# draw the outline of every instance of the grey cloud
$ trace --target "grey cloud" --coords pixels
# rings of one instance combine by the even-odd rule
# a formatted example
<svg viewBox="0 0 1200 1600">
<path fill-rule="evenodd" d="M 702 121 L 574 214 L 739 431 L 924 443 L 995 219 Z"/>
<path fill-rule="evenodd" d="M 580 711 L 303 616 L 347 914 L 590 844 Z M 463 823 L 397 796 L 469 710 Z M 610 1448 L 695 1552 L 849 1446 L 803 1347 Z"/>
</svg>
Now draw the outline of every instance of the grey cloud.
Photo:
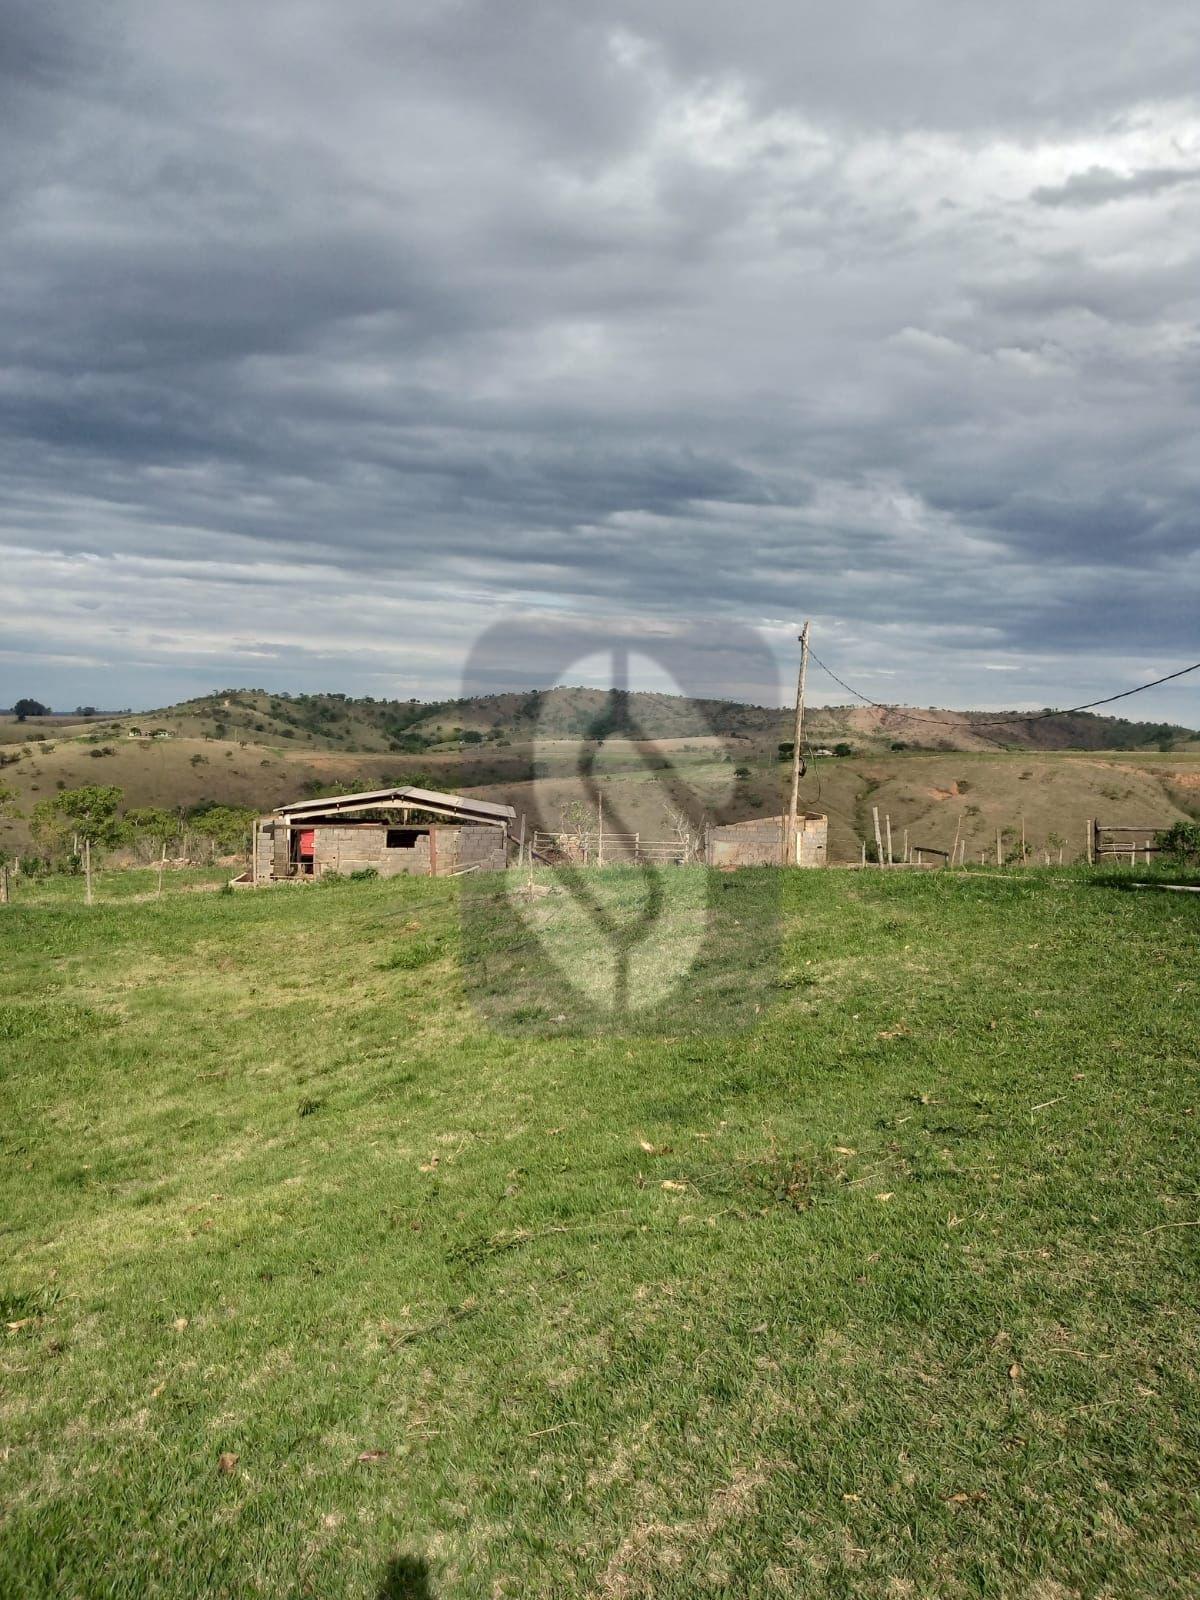
<svg viewBox="0 0 1200 1600">
<path fill-rule="evenodd" d="M 1122 174 L 1105 167 L 1093 166 L 1084 172 L 1072 174 L 1063 184 L 1040 186 L 1032 191 L 1030 198 L 1040 206 L 1086 208 L 1098 206 L 1125 199 L 1153 196 L 1165 190 L 1193 183 L 1200 178 L 1200 167 L 1182 168 L 1153 168 Z"/>
<path fill-rule="evenodd" d="M 1164 4 L 1121 52 L 1099 42 L 1118 7 L 1065 4 L 1012 16 L 981 5 L 911 7 L 900 30 L 889 7 L 800 18 L 793 7 L 627 6 L 294 4 L 189 7 L 116 0 L 79 18 L 12 6 L 16 94 L 4 100 L 0 168 L 0 539 L 12 549 L 26 631 L 0 667 L 0 697 L 81 652 L 117 701 L 138 699 L 149 661 L 162 685 L 254 678 L 298 685 L 444 692 L 475 631 L 504 606 L 569 616 L 582 634 L 688 618 L 755 621 L 790 641 L 792 617 L 811 609 L 855 661 L 932 701 L 943 669 L 959 698 L 995 699 L 965 640 L 1034 660 L 1069 699 L 1122 593 L 1130 657 L 1191 649 L 1196 601 L 1197 260 L 1200 149 L 1193 8 Z M 1100 208 L 1105 185 L 1134 183 L 1144 206 Z M 264 570 L 286 579 L 286 604 L 263 605 Z M 1048 148 L 1074 179 L 1036 184 Z M 1169 580 L 1171 599 L 1149 610 L 1150 587 Z M 74 699 L 106 697 L 91 675 Z"/>
</svg>

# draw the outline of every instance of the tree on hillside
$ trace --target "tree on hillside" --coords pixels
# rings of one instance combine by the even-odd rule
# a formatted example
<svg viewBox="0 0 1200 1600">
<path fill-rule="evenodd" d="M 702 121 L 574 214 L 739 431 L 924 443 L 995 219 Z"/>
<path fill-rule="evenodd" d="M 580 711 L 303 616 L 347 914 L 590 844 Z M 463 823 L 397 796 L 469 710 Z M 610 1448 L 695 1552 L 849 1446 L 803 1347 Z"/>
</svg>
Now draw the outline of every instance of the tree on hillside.
<svg viewBox="0 0 1200 1600">
<path fill-rule="evenodd" d="M 252 808 L 245 807 L 213 805 L 189 816 L 189 828 L 210 841 L 210 855 L 215 856 L 218 849 L 224 854 L 233 854 L 244 850 L 257 814 Z"/>
<path fill-rule="evenodd" d="M 35 836 L 54 849 L 61 851 L 68 836 L 84 846 L 84 862 L 87 879 L 86 903 L 92 903 L 91 847 L 111 848 L 120 841 L 122 825 L 116 814 L 122 798 L 122 790 L 117 786 L 86 785 L 72 790 L 66 790 L 34 807 L 31 817 L 31 827 Z"/>
<path fill-rule="evenodd" d="M 170 843 L 179 838 L 181 831 L 180 817 L 174 812 L 159 807 L 147 807 L 127 811 L 124 818 L 124 826 L 134 844 L 148 843 L 156 856 L 163 854 Z"/>
<path fill-rule="evenodd" d="M 30 716 L 44 716 L 50 714 L 50 708 L 35 699 L 27 698 L 21 698 L 14 703 L 13 710 L 18 722 L 23 722 Z"/>
</svg>

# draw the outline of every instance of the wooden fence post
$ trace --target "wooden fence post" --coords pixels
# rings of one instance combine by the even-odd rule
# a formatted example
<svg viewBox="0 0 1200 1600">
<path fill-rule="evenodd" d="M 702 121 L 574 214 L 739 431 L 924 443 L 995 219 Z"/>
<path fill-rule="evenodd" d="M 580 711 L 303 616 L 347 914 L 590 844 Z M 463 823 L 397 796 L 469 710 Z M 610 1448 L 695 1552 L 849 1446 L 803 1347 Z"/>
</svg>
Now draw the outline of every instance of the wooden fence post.
<svg viewBox="0 0 1200 1600">
<path fill-rule="evenodd" d="M 90 844 L 90 839 L 84 840 L 85 886 L 85 904 L 89 906 L 93 904 L 92 876 Z"/>
<path fill-rule="evenodd" d="M 887 865 L 890 867 L 894 865 L 890 813 L 885 813 L 885 825 L 887 860 Z"/>
<path fill-rule="evenodd" d="M 997 866 L 1003 866 L 1004 862 L 1002 846 L 1002 837 L 1001 830 L 997 827 L 996 836 L 996 854 Z"/>
<path fill-rule="evenodd" d="M 872 809 L 875 839 L 877 851 L 877 864 L 881 867 L 885 865 L 878 807 L 873 805 Z"/>
</svg>

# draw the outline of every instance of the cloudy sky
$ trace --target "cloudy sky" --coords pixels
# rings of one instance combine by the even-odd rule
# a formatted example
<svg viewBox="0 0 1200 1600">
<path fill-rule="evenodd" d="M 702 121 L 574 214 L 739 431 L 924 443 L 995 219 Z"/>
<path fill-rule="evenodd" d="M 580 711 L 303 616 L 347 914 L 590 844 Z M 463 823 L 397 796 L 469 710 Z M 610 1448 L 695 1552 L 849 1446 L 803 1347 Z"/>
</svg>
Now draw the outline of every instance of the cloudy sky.
<svg viewBox="0 0 1200 1600">
<path fill-rule="evenodd" d="M 581 647 L 728 625 L 761 630 L 790 678 L 797 622 L 811 613 L 821 656 L 871 696 L 927 704 L 1030 707 L 1084 700 L 1200 658 L 1200 10 L 1193 1 L 857 0 L 836 8 L 778 0 L 386 0 L 0 0 L 0 704 L 26 692 L 58 704 L 148 705 L 231 684 L 393 695 L 454 693 L 473 640 L 501 615 L 520 614 L 528 655 L 494 663 L 498 688 L 532 680 L 543 630 L 577 629 Z M 752 655 L 715 649 L 708 691 L 777 699 Z M 1200 724 L 1200 674 L 1126 708 Z M 817 699 L 846 699 L 816 672 Z"/>
</svg>

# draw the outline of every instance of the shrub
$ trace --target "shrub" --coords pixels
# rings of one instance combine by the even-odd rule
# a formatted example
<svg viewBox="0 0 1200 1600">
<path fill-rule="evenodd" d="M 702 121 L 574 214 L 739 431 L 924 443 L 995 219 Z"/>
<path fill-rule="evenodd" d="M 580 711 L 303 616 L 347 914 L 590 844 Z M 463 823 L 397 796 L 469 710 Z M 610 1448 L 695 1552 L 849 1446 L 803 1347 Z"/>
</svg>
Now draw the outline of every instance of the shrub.
<svg viewBox="0 0 1200 1600">
<path fill-rule="evenodd" d="M 1173 856 L 1180 865 L 1200 865 L 1200 823 L 1179 820 L 1175 822 L 1170 828 L 1159 832 L 1154 839 L 1160 851 Z"/>
</svg>

